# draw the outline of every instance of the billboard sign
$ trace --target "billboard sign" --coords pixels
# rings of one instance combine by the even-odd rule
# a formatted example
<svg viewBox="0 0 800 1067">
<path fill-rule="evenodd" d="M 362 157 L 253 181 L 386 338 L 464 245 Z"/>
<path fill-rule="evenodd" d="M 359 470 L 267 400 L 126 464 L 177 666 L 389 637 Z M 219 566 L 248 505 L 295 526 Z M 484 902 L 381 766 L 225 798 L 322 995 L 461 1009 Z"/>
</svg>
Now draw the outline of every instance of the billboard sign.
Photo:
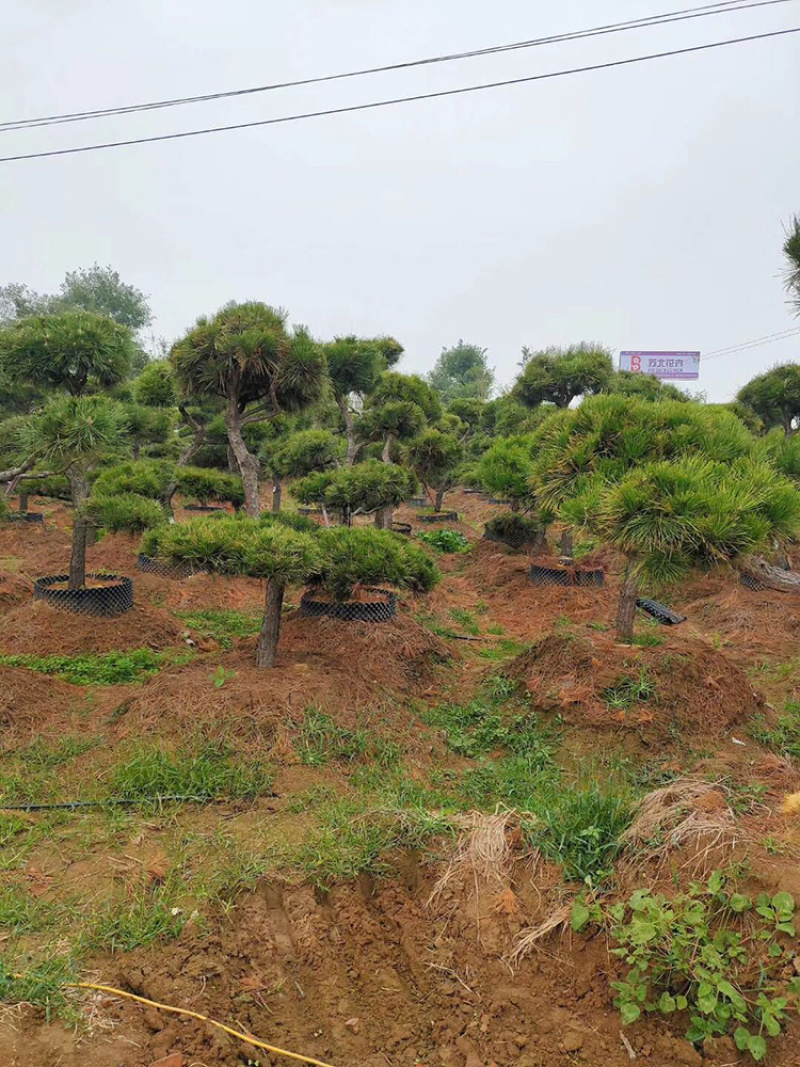
<svg viewBox="0 0 800 1067">
<path fill-rule="evenodd" d="M 672 351 L 620 351 L 619 369 L 636 373 L 646 373 L 664 380 L 695 380 L 699 379 L 700 359 L 700 352 Z"/>
</svg>

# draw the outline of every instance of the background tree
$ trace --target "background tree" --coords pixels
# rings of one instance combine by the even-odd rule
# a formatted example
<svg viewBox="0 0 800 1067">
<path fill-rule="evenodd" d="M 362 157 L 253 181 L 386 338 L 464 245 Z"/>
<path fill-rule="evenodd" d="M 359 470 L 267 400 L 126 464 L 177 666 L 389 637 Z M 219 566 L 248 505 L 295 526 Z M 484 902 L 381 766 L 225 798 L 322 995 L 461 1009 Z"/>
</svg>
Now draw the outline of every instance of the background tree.
<svg viewBox="0 0 800 1067">
<path fill-rule="evenodd" d="M 382 442 L 382 457 L 385 462 L 392 461 L 393 445 L 410 440 L 429 422 L 439 421 L 443 413 L 442 405 L 437 395 L 423 379 L 415 375 L 405 375 L 391 371 L 383 374 L 368 400 L 360 426 L 360 430 L 365 439 Z"/>
<path fill-rule="evenodd" d="M 613 373 L 602 392 L 635 397 L 645 400 L 655 401 L 672 400 L 683 402 L 687 402 L 691 399 L 684 391 L 668 382 L 663 381 L 652 375 L 621 370 Z"/>
<path fill-rule="evenodd" d="M 741 389 L 737 395 L 737 401 L 755 413 L 767 428 L 778 426 L 782 427 L 787 437 L 797 431 L 796 421 L 800 419 L 800 365 L 789 363 L 776 366 L 764 373 L 755 377 Z"/>
<path fill-rule="evenodd" d="M 32 417 L 24 433 L 25 451 L 39 457 L 39 461 L 53 471 L 67 476 L 74 508 L 71 556 L 68 587 L 73 590 L 85 586 L 86 571 L 87 521 L 83 506 L 90 494 L 89 476 L 92 469 L 105 459 L 124 450 L 127 440 L 124 411 L 117 402 L 102 396 L 76 397 L 69 396 L 54 399 L 37 415 Z"/>
<path fill-rule="evenodd" d="M 123 282 L 118 272 L 110 266 L 99 266 L 96 262 L 91 268 L 67 272 L 56 297 L 50 298 L 55 309 L 80 309 L 107 317 L 134 332 L 141 330 L 153 321 L 148 299 L 143 292 L 134 286 Z"/>
<path fill-rule="evenodd" d="M 0 363 L 6 373 L 42 389 L 63 388 L 73 396 L 80 396 L 90 389 L 113 387 L 124 380 L 130 368 L 134 347 L 130 331 L 105 317 L 84 311 L 67 311 L 59 313 L 36 315 L 13 323 L 0 331 Z"/>
<path fill-rule="evenodd" d="M 319 398 L 325 375 L 325 356 L 303 327 L 287 331 L 285 312 L 256 302 L 227 305 L 211 319 L 201 318 L 183 339 L 174 345 L 171 354 L 180 390 L 188 397 L 218 396 L 226 402 L 224 416 L 228 440 L 244 483 L 247 513 L 254 518 L 260 514 L 258 457 L 248 449 L 243 433 L 247 425 L 274 417 L 283 411 L 298 411 Z"/>
<path fill-rule="evenodd" d="M 363 444 L 357 440 L 356 424 L 365 396 L 375 388 L 383 372 L 396 363 L 403 351 L 402 346 L 394 339 L 389 337 L 363 339 L 350 335 L 336 339 L 324 346 L 328 371 L 333 393 L 344 427 L 347 443 L 345 461 L 349 466 L 354 463 Z"/>
<path fill-rule="evenodd" d="M 455 435 L 431 426 L 409 442 L 406 452 L 406 460 L 414 470 L 428 494 L 434 493 L 434 507 L 437 512 L 441 511 L 445 493 L 455 485 L 457 473 L 464 456 L 463 446 Z"/>
<path fill-rule="evenodd" d="M 786 261 L 785 278 L 785 287 L 796 313 L 800 315 L 800 215 L 796 215 L 792 220 L 786 232 L 783 250 Z"/>
<path fill-rule="evenodd" d="M 390 524 L 392 511 L 415 491 L 417 482 L 413 472 L 401 466 L 372 459 L 344 468 L 311 474 L 295 483 L 292 488 L 293 494 L 301 503 L 321 506 L 327 511 L 336 511 L 340 513 L 345 524 L 349 526 L 357 515 L 378 514 L 383 522 L 388 512 Z"/>
<path fill-rule="evenodd" d="M 513 392 L 517 399 L 531 409 L 548 401 L 560 408 L 567 408 L 576 397 L 599 393 L 607 386 L 613 375 L 613 362 L 609 351 L 596 343 L 583 342 L 566 348 L 552 348 L 533 354 L 527 349 L 523 349 L 523 369 L 515 384 Z"/>
<path fill-rule="evenodd" d="M 443 349 L 428 377 L 428 381 L 444 403 L 448 403 L 456 399 L 469 398 L 485 402 L 490 397 L 494 382 L 494 371 L 489 367 L 486 354 L 487 350 L 475 345 L 460 340 L 455 346 Z"/>
</svg>

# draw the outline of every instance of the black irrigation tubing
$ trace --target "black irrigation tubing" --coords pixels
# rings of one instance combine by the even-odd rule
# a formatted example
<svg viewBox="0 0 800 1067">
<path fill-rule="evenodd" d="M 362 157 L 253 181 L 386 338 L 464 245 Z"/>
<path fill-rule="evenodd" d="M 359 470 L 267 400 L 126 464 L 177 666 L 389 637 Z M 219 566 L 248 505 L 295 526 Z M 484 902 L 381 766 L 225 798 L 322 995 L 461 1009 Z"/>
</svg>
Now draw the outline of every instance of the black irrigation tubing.
<svg viewBox="0 0 800 1067">
<path fill-rule="evenodd" d="M 58 810 L 75 810 L 95 807 L 116 806 L 132 806 L 153 803 L 178 802 L 193 803 L 223 803 L 232 798 L 221 798 L 197 796 L 181 796 L 169 795 L 149 798 L 110 798 L 102 800 L 81 800 L 43 804 L 20 804 L 14 805 L 0 804 L 0 811 L 35 811 Z"/>
</svg>

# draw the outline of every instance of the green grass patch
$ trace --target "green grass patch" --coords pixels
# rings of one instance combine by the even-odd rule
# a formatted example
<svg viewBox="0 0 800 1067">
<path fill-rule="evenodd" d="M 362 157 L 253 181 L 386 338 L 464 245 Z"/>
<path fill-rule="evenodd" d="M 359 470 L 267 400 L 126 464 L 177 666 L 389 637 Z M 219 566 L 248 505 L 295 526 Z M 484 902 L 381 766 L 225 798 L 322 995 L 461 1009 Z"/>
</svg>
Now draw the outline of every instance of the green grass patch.
<svg viewBox="0 0 800 1067">
<path fill-rule="evenodd" d="M 41 656 L 30 654 L 0 655 L 0 666 L 21 667 L 38 672 L 54 675 L 74 685 L 110 686 L 141 681 L 156 674 L 164 665 L 185 663 L 192 658 L 192 652 L 180 650 L 167 650 L 159 652 L 146 648 L 127 651 L 114 651 L 102 654 L 53 655 Z"/>
<path fill-rule="evenodd" d="M 472 701 L 464 704 L 446 703 L 427 711 L 423 717 L 426 724 L 444 730 L 449 748 L 458 754 L 472 758 L 503 748 L 516 752 L 531 752 L 543 747 L 549 752 L 553 729 L 544 726 L 537 716 L 527 711 L 522 703 L 513 698 L 513 684 L 499 674 L 488 681 Z"/>
<path fill-rule="evenodd" d="M 448 611 L 449 616 L 465 633 L 476 637 L 480 631 L 479 625 L 474 613 L 468 610 L 455 608 Z"/>
<path fill-rule="evenodd" d="M 656 694 L 656 686 L 645 667 L 641 667 L 636 675 L 623 675 L 611 686 L 603 690 L 601 695 L 610 710 L 629 711 L 635 704 L 649 701 Z"/>
<path fill-rule="evenodd" d="M 591 878 L 596 885 L 609 875 L 621 846 L 620 837 L 631 821 L 632 803 L 627 792 L 616 792 L 593 783 L 583 788 L 567 788 L 557 785 L 532 798 L 529 810 L 536 818 L 525 824 L 525 831 L 530 844 L 561 865 L 566 878 L 580 880 Z"/>
<path fill-rule="evenodd" d="M 140 889 L 129 899 L 115 902 L 97 916 L 85 938 L 85 947 L 92 951 L 130 951 L 157 941 L 175 939 L 180 933 L 189 917 L 177 906 L 175 891 L 170 887 L 158 886 L 154 888 Z"/>
<path fill-rule="evenodd" d="M 750 736 L 759 743 L 781 754 L 795 758 L 800 757 L 800 702 L 786 702 L 784 714 L 780 716 L 775 725 L 771 727 L 763 716 L 755 717 L 749 728 Z"/>
<path fill-rule="evenodd" d="M 69 989 L 69 985 L 78 981 L 76 965 L 72 959 L 59 956 L 53 956 L 23 969 L 12 960 L 0 958 L 0 1002 L 7 1004 L 29 1004 L 44 1010 L 48 1023 L 56 1014 L 74 1025 L 80 1018 L 80 1012 Z"/>
<path fill-rule="evenodd" d="M 207 800 L 228 798 L 233 799 L 251 798 L 271 793 L 273 778 L 271 772 L 260 760 L 242 758 L 223 745 L 207 744 L 196 750 L 182 749 L 171 751 L 158 746 L 141 744 L 130 758 L 114 767 L 109 778 L 110 795 L 119 798 L 158 802 L 161 798 L 171 796 L 188 796 Z"/>
<path fill-rule="evenodd" d="M 401 757 L 401 748 L 397 743 L 375 735 L 363 727 L 351 729 L 340 726 L 332 717 L 313 707 L 307 709 L 295 746 L 302 762 L 309 766 L 322 766 L 333 760 L 352 762 L 365 757 L 383 767 L 393 766 Z"/>
<path fill-rule="evenodd" d="M 176 613 L 177 617 L 186 622 L 189 628 L 204 636 L 211 637 L 227 650 L 232 648 L 235 640 L 257 635 L 261 629 L 262 619 L 258 616 L 235 610 L 206 610 L 202 611 Z"/>
</svg>

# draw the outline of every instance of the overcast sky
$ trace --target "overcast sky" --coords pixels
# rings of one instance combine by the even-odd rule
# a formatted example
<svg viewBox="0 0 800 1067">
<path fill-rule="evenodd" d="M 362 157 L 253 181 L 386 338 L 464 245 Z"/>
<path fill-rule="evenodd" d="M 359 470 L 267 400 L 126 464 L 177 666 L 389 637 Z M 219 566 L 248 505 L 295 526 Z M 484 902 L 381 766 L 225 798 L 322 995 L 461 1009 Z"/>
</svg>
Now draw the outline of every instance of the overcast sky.
<svg viewBox="0 0 800 1067">
<path fill-rule="evenodd" d="M 0 164 L 0 282 L 23 281 L 38 290 L 55 289 L 67 269 L 107 262 L 151 296 L 157 332 L 171 339 L 228 300 L 256 299 L 283 306 L 316 335 L 393 333 L 406 347 L 403 370 L 425 372 L 443 347 L 463 338 L 486 347 L 501 382 L 513 378 L 522 345 L 538 348 L 590 338 L 616 349 L 717 349 L 800 325 L 786 304 L 780 278 L 783 225 L 800 207 L 800 34 L 607 71 L 346 115 L 75 156 Z M 256 85 L 506 43 L 691 6 L 666 0 L 494 0 L 48 0 L 4 1 L 0 42 L 0 121 Z M 800 0 L 776 6 L 594 39 L 129 117 L 0 135 L 2 155 L 239 122 L 540 73 L 800 25 Z M 799 336 L 740 355 L 708 361 L 699 384 L 715 400 L 726 399 L 755 372 L 800 355 Z"/>
</svg>

